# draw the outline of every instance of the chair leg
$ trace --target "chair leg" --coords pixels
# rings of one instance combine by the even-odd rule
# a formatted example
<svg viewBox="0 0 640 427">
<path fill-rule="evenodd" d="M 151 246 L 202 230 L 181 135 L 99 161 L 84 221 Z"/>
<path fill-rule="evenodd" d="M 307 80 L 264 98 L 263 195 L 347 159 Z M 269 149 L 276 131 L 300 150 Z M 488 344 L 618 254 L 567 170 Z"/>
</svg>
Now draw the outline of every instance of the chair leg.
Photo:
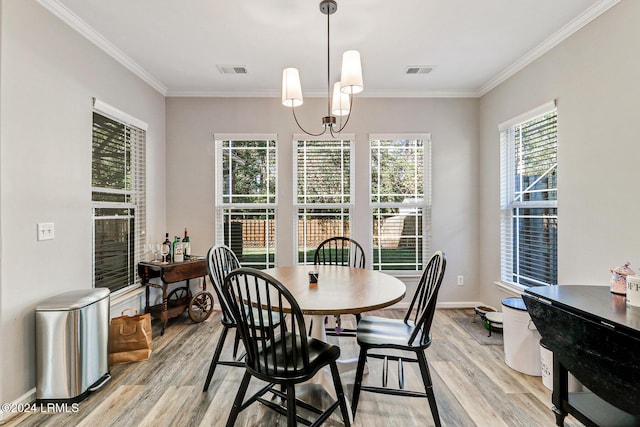
<svg viewBox="0 0 640 427">
<path fill-rule="evenodd" d="M 239 345 L 240 339 L 240 338 L 237 328 L 235 331 L 234 340 L 233 355 L 233 359 L 236 360 L 237 353 Z"/>
<path fill-rule="evenodd" d="M 339 403 L 342 415 L 343 420 L 345 427 L 350 427 L 349 415 L 346 403 L 343 389 L 336 362 L 332 362 L 330 365 L 333 380 L 337 398 Z"/>
<path fill-rule="evenodd" d="M 215 351 L 210 365 L 205 383 L 203 390 L 205 393 L 208 389 L 212 378 L 221 354 L 228 331 L 229 328 L 223 324 L 223 329 L 217 343 Z"/>
<path fill-rule="evenodd" d="M 251 377 L 250 372 L 245 372 L 240 387 L 236 396 L 230 413 L 225 427 L 233 427 L 235 423 L 240 412 L 242 405 Z"/>
<path fill-rule="evenodd" d="M 416 352 L 419 365 L 424 385 L 432 415 L 435 423 L 435 427 L 440 427 L 441 425 L 440 419 L 438 411 L 431 378 L 427 360 L 425 355 L 423 351 Z"/>
<path fill-rule="evenodd" d="M 295 388 L 295 384 L 287 384 L 287 427 L 297 427 L 296 409 Z"/>
<path fill-rule="evenodd" d="M 364 370 L 367 354 L 367 347 L 361 346 L 358 362 L 354 384 L 353 394 L 352 399 L 352 413 L 354 418 L 355 418 L 359 397 Z"/>
</svg>

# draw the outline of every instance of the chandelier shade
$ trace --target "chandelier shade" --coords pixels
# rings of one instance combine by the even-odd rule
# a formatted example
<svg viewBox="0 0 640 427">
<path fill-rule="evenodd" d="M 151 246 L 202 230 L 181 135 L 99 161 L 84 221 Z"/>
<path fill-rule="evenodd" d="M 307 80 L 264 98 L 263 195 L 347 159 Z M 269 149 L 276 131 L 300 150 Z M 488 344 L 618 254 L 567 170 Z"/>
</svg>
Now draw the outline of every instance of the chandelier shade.
<svg viewBox="0 0 640 427">
<path fill-rule="evenodd" d="M 298 69 L 294 68 L 287 68 L 283 71 L 282 92 L 282 104 L 288 107 L 296 107 L 303 104 L 303 99 Z"/>
<path fill-rule="evenodd" d="M 337 4 L 335 0 L 321 0 L 320 5 L 320 11 L 327 16 L 327 115 L 322 118 L 323 130 L 318 133 L 310 133 L 301 126 L 296 115 L 295 108 L 303 105 L 303 98 L 298 68 L 287 68 L 283 70 L 282 87 L 282 105 L 292 108 L 294 120 L 298 126 L 304 133 L 314 136 L 320 136 L 328 131 L 333 136 L 340 133 L 346 126 L 349 120 L 353 105 L 353 95 L 362 92 L 364 88 L 363 82 L 361 61 L 359 52 L 355 50 L 349 50 L 343 53 L 343 58 L 341 70 L 341 80 L 331 85 L 330 42 L 330 15 L 336 12 Z M 341 117 L 339 126 L 336 117 Z"/>
<path fill-rule="evenodd" d="M 360 53 L 355 50 L 350 50 L 343 53 L 342 67 L 341 72 L 341 89 L 342 93 L 355 94 L 362 92 L 363 88 L 362 68 L 361 66 Z"/>
<path fill-rule="evenodd" d="M 341 82 L 336 82 L 334 85 L 332 100 L 332 114 L 339 116 L 343 116 L 348 115 L 350 111 L 350 107 L 349 94 L 342 92 L 341 87 Z"/>
</svg>

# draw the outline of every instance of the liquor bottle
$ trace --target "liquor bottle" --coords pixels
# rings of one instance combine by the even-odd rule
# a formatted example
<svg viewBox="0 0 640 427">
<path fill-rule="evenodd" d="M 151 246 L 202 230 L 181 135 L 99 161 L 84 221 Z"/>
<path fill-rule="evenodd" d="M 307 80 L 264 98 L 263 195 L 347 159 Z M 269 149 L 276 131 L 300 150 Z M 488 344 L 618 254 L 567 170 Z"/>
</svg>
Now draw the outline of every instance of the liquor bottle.
<svg viewBox="0 0 640 427">
<path fill-rule="evenodd" d="M 184 260 L 183 247 L 180 238 L 181 237 L 175 236 L 173 244 L 173 261 L 176 262 L 183 262 Z"/>
<path fill-rule="evenodd" d="M 182 241 L 183 245 L 183 252 L 185 259 L 190 259 L 191 253 L 190 238 L 188 234 L 186 226 L 184 232 L 184 237 Z"/>
<path fill-rule="evenodd" d="M 165 236 L 165 241 L 162 243 L 161 252 L 163 258 L 163 262 L 170 262 L 172 245 L 168 237 L 169 237 L 169 233 L 167 232 Z"/>
</svg>

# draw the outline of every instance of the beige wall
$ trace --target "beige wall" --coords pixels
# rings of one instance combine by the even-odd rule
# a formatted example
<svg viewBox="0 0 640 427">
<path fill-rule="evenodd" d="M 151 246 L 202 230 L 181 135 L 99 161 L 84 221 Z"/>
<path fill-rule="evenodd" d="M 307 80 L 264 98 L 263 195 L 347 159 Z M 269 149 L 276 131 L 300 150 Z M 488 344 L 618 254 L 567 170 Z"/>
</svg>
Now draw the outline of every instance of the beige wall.
<svg viewBox="0 0 640 427">
<path fill-rule="evenodd" d="M 638 81 L 640 72 L 640 1 L 624 0 L 481 99 L 480 118 L 480 146 L 479 150 L 481 195 L 479 208 L 480 222 L 480 275 L 484 301 L 497 306 L 505 295 L 497 290 L 493 282 L 500 279 L 499 236 L 499 145 L 498 124 L 554 98 L 558 100 L 558 134 L 559 284 L 608 284 L 609 269 L 630 261 L 635 272 L 640 272 L 640 228 L 638 216 L 640 205 L 637 176 L 640 145 L 636 124 L 640 116 L 640 85 Z"/>
<path fill-rule="evenodd" d="M 1 4 L 0 103 L 0 206 L 1 211 L 0 248 L 0 402 L 11 402 L 28 393 L 35 387 L 35 367 L 34 308 L 47 297 L 66 290 L 92 288 L 91 149 L 92 98 L 96 97 L 148 123 L 147 141 L 149 230 L 159 233 L 165 228 L 164 173 L 165 104 L 163 96 L 124 68 L 33 0 L 3 0 Z M 40 222 L 55 222 L 55 240 L 36 242 L 36 224 Z"/>
<path fill-rule="evenodd" d="M 430 132 L 432 142 L 432 249 L 443 249 L 448 257 L 447 272 L 440 295 L 440 301 L 452 303 L 476 301 L 479 296 L 477 277 L 477 169 L 478 99 L 376 99 L 358 97 L 347 130 L 356 136 L 356 169 L 368 172 L 368 133 Z M 278 263 L 284 266 L 294 261 L 293 227 L 286 227 L 294 222 L 292 176 L 292 135 L 301 133 L 296 127 L 290 111 L 274 98 L 167 98 L 167 225 L 172 235 L 188 227 L 192 236 L 194 250 L 202 255 L 214 242 L 214 133 L 276 133 L 278 137 L 279 222 L 282 226 L 277 242 Z M 317 131 L 326 106 L 323 98 L 308 98 L 299 110 L 301 123 Z M 368 211 L 354 211 L 353 236 L 356 240 L 367 241 L 369 232 L 368 217 Z M 367 199 L 369 182 L 365 179 L 356 179 L 356 197 Z M 466 276 L 465 287 L 456 286 L 456 275 Z"/>
</svg>

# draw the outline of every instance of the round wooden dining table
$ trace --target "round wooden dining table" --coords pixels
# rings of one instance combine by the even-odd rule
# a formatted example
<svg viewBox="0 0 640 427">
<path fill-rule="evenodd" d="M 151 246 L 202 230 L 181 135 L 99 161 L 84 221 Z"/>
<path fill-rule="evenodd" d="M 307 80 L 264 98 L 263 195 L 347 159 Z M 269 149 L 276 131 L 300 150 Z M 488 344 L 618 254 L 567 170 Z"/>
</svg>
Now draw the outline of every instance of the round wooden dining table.
<svg viewBox="0 0 640 427">
<path fill-rule="evenodd" d="M 326 315 L 349 314 L 358 314 L 390 306 L 402 300 L 406 293 L 406 287 L 402 281 L 390 275 L 377 271 L 343 266 L 327 265 L 300 265 L 296 266 L 280 267 L 262 270 L 283 284 L 293 295 L 304 314 L 311 315 L 313 320 L 311 333 L 312 337 L 327 341 L 324 319 Z M 310 284 L 309 275 L 311 271 L 318 272 L 317 284 Z M 349 364 L 348 368 L 343 362 L 341 371 L 354 367 Z"/>
</svg>

